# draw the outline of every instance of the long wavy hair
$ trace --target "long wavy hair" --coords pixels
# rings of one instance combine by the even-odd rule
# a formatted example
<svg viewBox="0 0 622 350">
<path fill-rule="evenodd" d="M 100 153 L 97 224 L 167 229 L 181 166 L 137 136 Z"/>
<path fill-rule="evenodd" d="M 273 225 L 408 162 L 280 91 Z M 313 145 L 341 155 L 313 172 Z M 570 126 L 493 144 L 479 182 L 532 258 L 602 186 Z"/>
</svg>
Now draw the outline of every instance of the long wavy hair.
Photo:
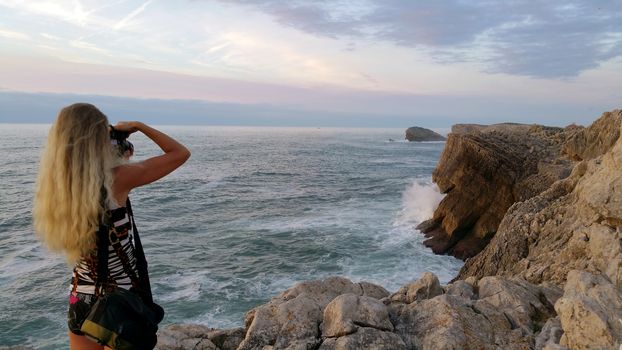
<svg viewBox="0 0 622 350">
<path fill-rule="evenodd" d="M 81 257 L 96 249 L 96 233 L 104 212 L 109 204 L 113 177 L 112 168 L 118 164 L 118 158 L 115 154 L 110 140 L 107 117 L 93 105 L 85 103 L 76 103 L 62 109 L 49 132 L 47 143 L 41 159 L 33 210 L 34 227 L 38 237 L 52 250 L 64 252 L 69 264 L 74 264 Z"/>
</svg>

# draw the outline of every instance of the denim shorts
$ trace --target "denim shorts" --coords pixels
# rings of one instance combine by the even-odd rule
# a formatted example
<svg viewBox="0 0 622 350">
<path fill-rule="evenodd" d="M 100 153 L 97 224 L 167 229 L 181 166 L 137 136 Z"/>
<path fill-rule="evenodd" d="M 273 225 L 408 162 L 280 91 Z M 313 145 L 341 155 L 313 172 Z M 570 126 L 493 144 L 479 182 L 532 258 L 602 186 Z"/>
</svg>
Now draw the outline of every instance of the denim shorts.
<svg viewBox="0 0 622 350">
<path fill-rule="evenodd" d="M 85 335 L 80 331 L 82 324 L 90 312 L 91 306 L 96 300 L 93 294 L 89 294 L 81 293 L 76 292 L 69 295 L 68 322 L 68 327 L 71 332 L 77 335 Z"/>
</svg>

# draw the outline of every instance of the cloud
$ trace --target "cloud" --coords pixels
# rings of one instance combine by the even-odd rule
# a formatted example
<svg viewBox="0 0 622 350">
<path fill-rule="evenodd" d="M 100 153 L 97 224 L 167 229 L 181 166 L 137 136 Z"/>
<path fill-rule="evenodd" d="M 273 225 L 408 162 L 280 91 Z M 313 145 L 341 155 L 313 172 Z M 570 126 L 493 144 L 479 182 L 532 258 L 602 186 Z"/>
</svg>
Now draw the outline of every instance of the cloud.
<svg viewBox="0 0 622 350">
<path fill-rule="evenodd" d="M 149 0 L 145 2 L 140 6 L 127 15 L 114 25 L 113 29 L 117 30 L 121 29 L 127 25 L 130 21 L 144 11 L 148 5 L 153 1 Z"/>
<path fill-rule="evenodd" d="M 622 55 L 622 8 L 618 0 L 606 0 L 595 2 L 587 0 L 575 0 L 563 2 L 519 0 L 515 1 L 466 1 L 454 0 L 440 1 L 374 0 L 351 2 L 336 7 L 335 2 L 323 1 L 314 2 L 257 0 L 228 0 L 242 5 L 253 6 L 270 15 L 279 23 L 305 32 L 324 37 L 388 41 L 400 45 L 428 51 L 436 61 L 444 63 L 472 61 L 483 62 L 487 71 L 545 78 L 560 78 L 573 77 L 610 59 Z"/>
</svg>

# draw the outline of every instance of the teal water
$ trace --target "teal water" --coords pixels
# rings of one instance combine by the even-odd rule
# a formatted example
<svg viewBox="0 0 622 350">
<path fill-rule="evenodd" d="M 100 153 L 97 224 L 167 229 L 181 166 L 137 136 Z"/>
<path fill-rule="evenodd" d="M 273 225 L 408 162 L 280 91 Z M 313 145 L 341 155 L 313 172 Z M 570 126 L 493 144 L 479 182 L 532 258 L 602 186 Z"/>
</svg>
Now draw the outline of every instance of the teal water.
<svg viewBox="0 0 622 350">
<path fill-rule="evenodd" d="M 216 127 L 161 127 L 190 148 L 193 156 L 185 166 L 159 182 L 134 190 L 131 196 L 138 226 L 149 263 L 156 300 L 167 310 L 163 324 L 183 322 L 225 328 L 242 326 L 245 312 L 301 281 L 336 275 L 380 284 L 392 292 L 426 271 L 434 271 L 444 283 L 456 274 L 462 263 L 451 257 L 434 255 L 421 244 L 422 236 L 414 227 L 429 216 L 441 197 L 429 179 L 445 143 L 410 143 L 402 141 L 404 129 L 351 129 Z M 0 125 L 0 306 L 0 345 L 29 345 L 39 349 L 67 349 L 65 318 L 70 270 L 62 258 L 45 250 L 35 238 L 31 226 L 31 207 L 38 160 L 49 127 L 41 125 Z M 136 161 L 157 154 L 157 148 L 142 135 L 134 135 L 131 139 L 136 148 Z"/>
</svg>

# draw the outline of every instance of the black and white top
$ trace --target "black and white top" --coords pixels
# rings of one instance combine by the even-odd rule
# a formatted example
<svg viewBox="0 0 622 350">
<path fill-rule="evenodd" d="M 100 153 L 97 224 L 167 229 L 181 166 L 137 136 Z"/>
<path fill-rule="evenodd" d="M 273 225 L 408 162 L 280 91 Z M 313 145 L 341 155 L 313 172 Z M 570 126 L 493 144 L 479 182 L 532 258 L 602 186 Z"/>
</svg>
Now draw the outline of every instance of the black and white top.
<svg viewBox="0 0 622 350">
<path fill-rule="evenodd" d="M 109 213 L 113 227 L 109 232 L 108 253 L 108 284 L 129 290 L 132 286 L 132 282 L 129 275 L 125 270 L 120 256 L 125 257 L 126 255 L 129 262 L 126 266 L 131 266 L 132 270 L 137 274 L 136 261 L 134 250 L 132 222 L 133 218 L 128 212 L 127 207 L 110 208 Z M 95 294 L 95 281 L 97 281 L 97 267 L 98 263 L 97 248 L 93 251 L 80 259 L 74 268 L 71 288 L 79 293 L 91 294 Z M 120 254 L 116 251 L 120 249 L 124 250 L 125 254 Z"/>
</svg>

